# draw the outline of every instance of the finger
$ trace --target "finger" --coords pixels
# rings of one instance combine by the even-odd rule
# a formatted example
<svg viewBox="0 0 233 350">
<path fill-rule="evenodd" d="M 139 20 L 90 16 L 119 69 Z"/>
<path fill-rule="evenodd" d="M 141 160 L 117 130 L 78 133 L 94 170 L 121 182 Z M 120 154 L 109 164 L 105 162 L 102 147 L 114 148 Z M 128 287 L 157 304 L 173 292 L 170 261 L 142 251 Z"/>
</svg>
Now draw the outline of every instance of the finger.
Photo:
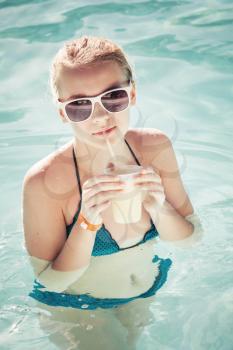
<svg viewBox="0 0 233 350">
<path fill-rule="evenodd" d="M 93 186 L 94 185 L 98 184 L 102 182 L 115 182 L 120 181 L 120 179 L 119 177 L 115 175 L 116 176 L 105 174 L 104 175 L 100 175 L 95 177 L 93 177 L 85 181 L 84 185 L 83 183 L 83 188 L 89 188 Z"/>
<path fill-rule="evenodd" d="M 162 189 L 152 190 L 150 190 L 150 193 L 153 193 L 151 194 L 156 196 L 157 194 L 160 195 L 164 195 L 165 197 L 165 193 L 163 187 Z"/>
<path fill-rule="evenodd" d="M 146 180 L 149 181 L 154 181 L 160 183 L 162 182 L 161 178 L 158 174 L 154 173 L 146 173 L 148 174 L 143 174 L 135 176 L 134 177 L 134 183 L 135 183 Z"/>
<path fill-rule="evenodd" d="M 156 197 L 156 194 L 160 194 L 158 195 L 162 194 L 165 195 L 164 192 L 164 190 L 150 190 L 150 192 L 149 193 L 154 196 L 155 195 Z"/>
<path fill-rule="evenodd" d="M 92 197 L 99 193 L 101 193 L 107 191 L 118 191 L 125 188 L 125 187 L 124 183 L 120 182 L 116 183 L 117 182 L 111 182 L 113 183 L 107 182 L 109 183 L 103 183 L 90 187 L 92 188 L 85 189 L 83 193 L 84 199 L 84 200 L 88 200 Z"/>
<path fill-rule="evenodd" d="M 154 173 L 158 174 L 158 171 L 152 167 L 150 166 L 146 167 L 144 167 L 138 172 L 133 176 L 136 176 L 141 174 Z"/>
<path fill-rule="evenodd" d="M 110 200 L 111 199 L 115 197 L 117 192 L 118 193 L 122 191 L 123 190 L 114 190 L 116 191 L 101 192 L 96 195 L 91 197 L 90 199 L 86 201 L 85 205 L 90 208 L 91 207 L 95 205 L 99 205 L 104 201 Z"/>
<path fill-rule="evenodd" d="M 161 185 L 163 183 L 157 179 L 153 177 L 149 177 L 147 178 L 140 178 L 133 182 L 133 185 L 136 185 L 146 183 L 144 184 L 148 183 L 152 183 L 157 186 L 157 185 Z"/>
<path fill-rule="evenodd" d="M 164 190 L 163 186 L 159 183 L 155 184 L 155 182 L 141 182 L 143 183 L 139 183 L 135 184 L 135 187 L 137 187 L 141 189 L 150 190 L 160 191 L 164 191 Z"/>
</svg>

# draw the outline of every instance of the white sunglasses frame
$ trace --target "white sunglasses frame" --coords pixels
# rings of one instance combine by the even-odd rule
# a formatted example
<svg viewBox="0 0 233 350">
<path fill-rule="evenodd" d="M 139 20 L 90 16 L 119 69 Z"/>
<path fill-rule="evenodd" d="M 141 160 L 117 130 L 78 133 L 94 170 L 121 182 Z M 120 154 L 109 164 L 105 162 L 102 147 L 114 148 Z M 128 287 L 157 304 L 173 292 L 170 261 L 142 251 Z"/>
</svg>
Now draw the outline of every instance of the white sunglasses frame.
<svg viewBox="0 0 233 350">
<path fill-rule="evenodd" d="M 119 113 L 128 109 L 130 105 L 131 99 L 130 91 L 132 86 L 132 82 L 130 81 L 128 86 L 124 87 L 121 87 L 109 90 L 102 93 L 97 96 L 93 97 L 89 97 L 79 98 L 74 99 L 63 102 L 57 100 L 56 103 L 58 107 L 59 108 L 63 111 L 64 115 L 68 122 L 73 123 L 80 123 L 85 122 L 91 118 L 93 114 L 94 108 L 96 102 L 99 102 L 102 107 L 105 110 L 109 113 L 114 113 L 112 114 Z M 101 98 L 104 95 L 113 91 L 117 91 L 120 90 L 125 90 L 127 93 L 129 100 L 128 106 L 124 109 L 120 111 L 116 112 L 112 112 L 106 109 L 102 103 Z M 92 105 L 92 108 L 91 113 L 89 117 L 82 121 L 74 121 L 69 118 L 66 112 L 65 107 L 68 104 L 75 101 L 86 100 L 86 99 L 90 100 Z"/>
</svg>

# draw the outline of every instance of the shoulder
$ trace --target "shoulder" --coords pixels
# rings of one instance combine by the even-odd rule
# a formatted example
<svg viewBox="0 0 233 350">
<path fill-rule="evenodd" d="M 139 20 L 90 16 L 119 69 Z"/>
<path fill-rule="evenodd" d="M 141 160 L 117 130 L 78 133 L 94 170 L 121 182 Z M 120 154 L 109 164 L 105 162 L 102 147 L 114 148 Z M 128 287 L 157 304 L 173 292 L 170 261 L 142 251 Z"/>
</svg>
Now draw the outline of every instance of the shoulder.
<svg viewBox="0 0 233 350">
<path fill-rule="evenodd" d="M 30 255 L 43 259 L 49 260 L 53 260 L 57 255 L 63 246 L 66 239 L 66 218 L 64 215 L 64 203 L 63 199 L 65 192 L 68 180 L 64 181 L 64 174 L 63 167 L 66 162 L 66 155 L 68 151 L 67 147 L 62 147 L 35 163 L 29 168 L 24 177 L 22 196 L 22 211 L 23 223 L 26 247 Z"/>
<path fill-rule="evenodd" d="M 172 148 L 172 143 L 168 136 L 162 131 L 158 129 L 154 128 L 133 128 L 128 130 L 127 135 L 128 138 L 133 144 L 138 153 L 146 160 L 149 160 L 152 155 L 153 157 L 170 148 Z"/>
<path fill-rule="evenodd" d="M 26 173 L 23 180 L 23 189 L 24 193 L 29 191 L 35 194 L 40 191 L 40 195 L 43 193 L 53 199 L 63 199 L 69 194 L 72 189 L 71 182 L 67 182 L 67 177 L 72 178 L 73 174 L 72 158 L 71 145 L 71 141 L 55 151 L 51 153 L 42 159 L 38 161 L 29 168 Z"/>
</svg>

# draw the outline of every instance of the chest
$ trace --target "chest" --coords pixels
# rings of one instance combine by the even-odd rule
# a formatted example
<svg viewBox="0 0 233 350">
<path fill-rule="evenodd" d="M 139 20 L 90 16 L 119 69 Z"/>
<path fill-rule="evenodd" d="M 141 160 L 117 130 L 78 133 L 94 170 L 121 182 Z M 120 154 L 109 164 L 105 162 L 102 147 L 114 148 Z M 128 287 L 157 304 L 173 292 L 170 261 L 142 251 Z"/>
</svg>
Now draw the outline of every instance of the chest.
<svg viewBox="0 0 233 350">
<path fill-rule="evenodd" d="M 106 209 L 106 210 L 102 212 L 103 222 L 106 228 L 111 234 L 112 238 L 116 241 L 119 247 L 124 247 L 132 245 L 136 243 L 141 240 L 144 236 L 145 232 L 149 230 L 151 226 L 150 217 L 142 206 L 141 217 L 139 221 L 132 223 L 125 224 L 121 223 L 117 223 L 114 219 L 113 211 L 111 206 Z"/>
<path fill-rule="evenodd" d="M 111 205 L 101 213 L 103 220 L 103 224 L 117 244 L 121 247 L 129 246 L 139 241 L 143 238 L 146 231 L 150 229 L 151 225 L 150 217 L 141 204 L 141 214 L 136 222 L 128 223 L 118 223 L 114 218 L 112 205 Z M 89 178 L 104 173 L 103 169 L 106 169 L 106 159 L 98 153 L 94 163 L 92 162 L 90 167 L 88 162 L 86 159 L 85 163 L 79 164 L 79 170 L 80 184 L 82 188 L 84 182 Z M 138 165 L 147 166 L 147 161 L 141 152 L 138 152 L 133 142 L 131 142 L 132 149 L 131 152 L 127 146 L 125 151 L 118 160 L 126 165 Z M 66 222 L 69 224 L 79 208 L 80 202 L 80 195 L 76 177 L 74 175 L 74 187 L 77 189 L 70 199 L 66 203 L 65 208 L 65 214 Z M 141 198 L 143 201 L 143 193 Z M 95 170 L 93 175 L 93 169 Z"/>
</svg>

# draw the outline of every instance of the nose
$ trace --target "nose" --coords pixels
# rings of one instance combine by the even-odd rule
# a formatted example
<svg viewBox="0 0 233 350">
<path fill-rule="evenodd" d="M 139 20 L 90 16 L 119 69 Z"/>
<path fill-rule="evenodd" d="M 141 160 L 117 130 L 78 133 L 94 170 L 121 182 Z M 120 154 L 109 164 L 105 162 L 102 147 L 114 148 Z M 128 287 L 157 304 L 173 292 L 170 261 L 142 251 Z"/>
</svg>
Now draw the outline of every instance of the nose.
<svg viewBox="0 0 233 350">
<path fill-rule="evenodd" d="M 101 106 L 99 102 L 95 102 L 94 107 L 93 114 L 92 116 L 93 120 L 98 122 L 99 121 L 105 119 L 109 119 L 110 117 L 109 113 Z"/>
</svg>

